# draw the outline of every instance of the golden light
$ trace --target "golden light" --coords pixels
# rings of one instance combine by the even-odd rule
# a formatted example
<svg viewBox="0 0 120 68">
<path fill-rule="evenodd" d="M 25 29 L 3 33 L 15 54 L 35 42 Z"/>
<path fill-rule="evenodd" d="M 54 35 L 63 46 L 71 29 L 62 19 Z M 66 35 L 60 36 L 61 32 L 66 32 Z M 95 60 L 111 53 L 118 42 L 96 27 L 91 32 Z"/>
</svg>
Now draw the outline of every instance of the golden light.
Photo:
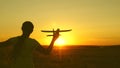
<svg viewBox="0 0 120 68">
<path fill-rule="evenodd" d="M 65 40 L 64 39 L 59 37 L 55 42 L 56 47 L 57 46 L 61 46 L 65 45 Z"/>
</svg>

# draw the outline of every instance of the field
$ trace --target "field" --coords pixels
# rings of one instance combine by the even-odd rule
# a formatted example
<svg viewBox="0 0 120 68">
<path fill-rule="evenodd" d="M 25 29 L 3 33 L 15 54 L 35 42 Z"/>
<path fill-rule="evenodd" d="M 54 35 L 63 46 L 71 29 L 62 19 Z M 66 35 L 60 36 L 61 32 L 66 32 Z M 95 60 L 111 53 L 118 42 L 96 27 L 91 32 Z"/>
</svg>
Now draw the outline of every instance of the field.
<svg viewBox="0 0 120 68">
<path fill-rule="evenodd" d="M 50 55 L 46 55 L 40 54 L 38 50 L 39 48 L 36 49 L 33 53 L 34 56 L 33 57 L 34 63 L 36 68 L 120 68 L 120 46 L 67 46 L 63 47 L 60 47 L 62 48 L 56 47 L 55 46 L 51 54 Z M 9 68 L 9 63 L 10 65 L 11 61 L 9 58 L 10 54 L 10 47 L 5 47 L 7 48 L 3 47 L 5 48 L 0 48 L 0 68 Z"/>
</svg>

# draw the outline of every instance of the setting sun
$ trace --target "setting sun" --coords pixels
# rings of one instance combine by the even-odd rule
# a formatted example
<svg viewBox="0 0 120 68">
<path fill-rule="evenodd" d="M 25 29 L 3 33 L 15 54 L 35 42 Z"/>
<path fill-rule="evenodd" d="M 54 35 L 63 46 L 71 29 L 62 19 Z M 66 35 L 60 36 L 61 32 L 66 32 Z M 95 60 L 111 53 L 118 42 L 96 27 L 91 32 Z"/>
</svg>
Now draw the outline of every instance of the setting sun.
<svg viewBox="0 0 120 68">
<path fill-rule="evenodd" d="M 55 43 L 56 46 L 61 46 L 65 45 L 65 40 L 62 38 L 58 38 Z"/>
<path fill-rule="evenodd" d="M 12 37 L 21 35 L 22 31 L 21 33 L 20 27 L 21 29 L 21 24 L 25 21 L 30 21 L 34 24 L 34 28 L 33 32 L 30 36 L 30 38 L 33 38 L 43 45 L 49 45 L 51 42 L 52 36 L 50 37 L 46 37 L 46 35 L 50 35 L 54 34 L 52 32 L 46 33 L 42 33 L 41 30 L 48 30 L 52 31 L 53 29 L 55 30 L 59 28 L 62 30 L 67 30 L 72 29 L 72 31 L 70 32 L 60 32 L 61 36 L 56 41 L 55 45 L 63 46 L 80 45 L 116 45 L 120 44 L 120 8 L 119 0 L 110 0 L 109 2 L 106 0 L 62 0 L 16 0 L 12 1 L 6 0 L 1 0 L 0 3 L 0 16 L 1 14 L 0 21 L 0 41 L 4 41 Z"/>
</svg>

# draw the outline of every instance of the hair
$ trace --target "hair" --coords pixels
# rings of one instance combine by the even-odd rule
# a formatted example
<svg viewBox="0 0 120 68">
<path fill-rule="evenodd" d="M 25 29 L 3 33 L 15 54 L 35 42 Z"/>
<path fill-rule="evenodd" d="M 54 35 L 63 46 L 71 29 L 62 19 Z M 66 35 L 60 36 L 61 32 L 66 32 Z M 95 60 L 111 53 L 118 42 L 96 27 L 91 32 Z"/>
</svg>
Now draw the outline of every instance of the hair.
<svg viewBox="0 0 120 68">
<path fill-rule="evenodd" d="M 19 36 L 18 39 L 17 43 L 14 45 L 13 53 L 12 57 L 14 61 L 19 55 L 20 53 L 21 55 L 21 50 L 23 49 L 26 37 L 27 38 L 29 37 L 25 36 L 21 35 L 23 36 Z M 28 35 L 28 34 L 32 33 L 34 27 L 32 23 L 33 22 L 27 21 L 25 21 L 22 25 L 22 30 L 24 35 Z"/>
</svg>

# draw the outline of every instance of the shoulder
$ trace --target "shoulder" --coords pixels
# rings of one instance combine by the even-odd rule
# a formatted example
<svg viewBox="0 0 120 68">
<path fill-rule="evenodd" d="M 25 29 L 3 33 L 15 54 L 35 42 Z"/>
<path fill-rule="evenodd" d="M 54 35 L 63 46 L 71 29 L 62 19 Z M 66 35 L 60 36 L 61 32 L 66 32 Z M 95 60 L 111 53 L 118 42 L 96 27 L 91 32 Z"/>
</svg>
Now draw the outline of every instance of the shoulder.
<svg viewBox="0 0 120 68">
<path fill-rule="evenodd" d="M 27 42 L 31 44 L 32 45 L 37 46 L 41 44 L 36 40 L 32 38 L 28 38 Z"/>
<path fill-rule="evenodd" d="M 30 41 L 34 43 L 38 43 L 38 41 L 32 38 L 28 38 L 29 40 Z"/>
<path fill-rule="evenodd" d="M 10 38 L 2 42 L 0 42 L 0 44 L 6 45 L 10 45 L 15 43 L 16 42 L 18 37 L 14 37 Z"/>
<path fill-rule="evenodd" d="M 5 41 L 7 42 L 13 42 L 18 41 L 16 40 L 20 37 L 18 35 L 17 37 L 13 37 L 8 39 L 8 40 Z"/>
</svg>

